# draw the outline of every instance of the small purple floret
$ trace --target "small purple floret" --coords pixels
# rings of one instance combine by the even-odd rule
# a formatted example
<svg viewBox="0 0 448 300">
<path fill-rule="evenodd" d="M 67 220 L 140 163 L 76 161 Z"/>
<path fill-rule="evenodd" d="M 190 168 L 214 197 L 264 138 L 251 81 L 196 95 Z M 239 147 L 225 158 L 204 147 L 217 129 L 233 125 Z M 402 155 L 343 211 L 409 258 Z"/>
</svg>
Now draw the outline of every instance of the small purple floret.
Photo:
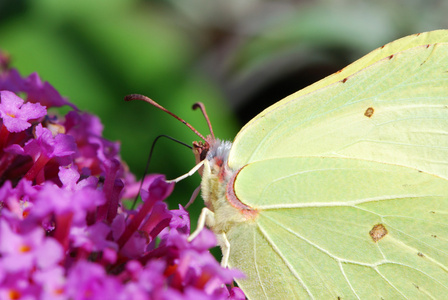
<svg viewBox="0 0 448 300">
<path fill-rule="evenodd" d="M 0 117 L 2 118 L 3 124 L 8 130 L 10 132 L 20 132 L 30 127 L 31 125 L 30 120 L 42 118 L 44 115 L 45 117 L 47 111 L 45 107 L 38 103 L 24 103 L 24 100 L 19 97 L 14 93 L 6 90 L 2 90 L 4 91 L 0 91 Z"/>
</svg>

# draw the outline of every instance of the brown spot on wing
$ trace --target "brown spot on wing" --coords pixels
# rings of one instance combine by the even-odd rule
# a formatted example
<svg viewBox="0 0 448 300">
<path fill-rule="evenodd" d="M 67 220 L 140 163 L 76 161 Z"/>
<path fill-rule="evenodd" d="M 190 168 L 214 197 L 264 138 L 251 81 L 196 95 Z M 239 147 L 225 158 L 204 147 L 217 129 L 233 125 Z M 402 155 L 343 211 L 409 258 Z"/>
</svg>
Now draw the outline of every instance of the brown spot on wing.
<svg viewBox="0 0 448 300">
<path fill-rule="evenodd" d="M 367 108 L 364 114 L 366 117 L 371 118 L 374 113 L 374 108 L 372 107 L 368 107 L 370 108 Z"/>
<path fill-rule="evenodd" d="M 375 243 L 381 239 L 389 233 L 383 224 L 376 224 L 369 233 L 369 234 Z"/>
</svg>

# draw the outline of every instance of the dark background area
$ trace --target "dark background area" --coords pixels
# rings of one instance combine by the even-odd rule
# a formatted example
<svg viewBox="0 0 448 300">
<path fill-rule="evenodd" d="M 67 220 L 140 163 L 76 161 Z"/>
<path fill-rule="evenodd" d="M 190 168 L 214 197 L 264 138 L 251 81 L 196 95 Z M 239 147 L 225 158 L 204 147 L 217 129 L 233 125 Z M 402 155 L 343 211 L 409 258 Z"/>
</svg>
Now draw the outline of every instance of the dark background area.
<svg viewBox="0 0 448 300">
<path fill-rule="evenodd" d="M 11 55 L 13 65 L 25 76 L 35 71 L 81 109 L 99 115 L 105 127 L 104 137 L 121 142 L 122 156 L 134 173 L 140 176 L 145 165 L 150 145 L 157 135 L 166 134 L 188 143 L 198 138 L 184 126 L 164 113 L 142 102 L 124 103 L 123 96 L 133 93 L 140 93 L 150 97 L 189 122 L 205 135 L 209 134 L 206 124 L 199 112 L 190 110 L 195 101 L 204 101 L 217 137 L 232 140 L 240 128 L 260 111 L 284 97 L 336 71 L 385 43 L 410 34 L 448 27 L 448 1 L 421 0 L 331 1 L 284 1 L 197 0 L 167 1 L 119 0 L 71 1 L 49 0 L 0 0 L 0 48 Z M 186 172 L 194 166 L 194 158 L 189 150 L 169 141 L 161 141 L 156 148 L 149 172 L 166 173 L 168 178 L 174 178 Z M 201 182 L 198 174 L 178 184 L 169 202 L 171 208 L 177 208 L 177 203 L 186 204 L 192 192 Z M 193 207 L 192 220 L 196 220 L 203 201 L 199 198 Z"/>
</svg>

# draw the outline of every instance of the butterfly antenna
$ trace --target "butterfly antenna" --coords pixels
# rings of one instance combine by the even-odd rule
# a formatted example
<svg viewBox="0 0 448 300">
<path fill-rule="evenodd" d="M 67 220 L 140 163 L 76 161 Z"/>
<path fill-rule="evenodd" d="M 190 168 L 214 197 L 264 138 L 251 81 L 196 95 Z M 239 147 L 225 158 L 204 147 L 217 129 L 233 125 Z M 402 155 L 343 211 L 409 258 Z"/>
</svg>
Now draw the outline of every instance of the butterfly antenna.
<svg viewBox="0 0 448 300">
<path fill-rule="evenodd" d="M 147 161 L 141 181 L 140 180 L 139 192 L 134 199 L 133 203 L 131 206 L 130 210 L 133 210 L 135 207 L 141 190 L 144 182 L 145 176 L 146 176 L 148 172 L 149 166 L 155 145 L 158 140 L 163 137 L 167 138 L 184 146 L 191 149 L 193 148 L 189 145 L 180 141 L 175 139 L 172 137 L 165 135 L 158 135 L 154 140 L 150 149 L 150 150 Z"/>
<path fill-rule="evenodd" d="M 198 108 L 200 109 L 208 125 L 210 132 L 211 135 L 214 141 L 215 138 L 211 123 L 207 114 L 206 111 L 204 104 L 201 102 L 197 102 L 195 103 L 194 104 L 192 108 L 194 109 L 194 110 Z"/>
<path fill-rule="evenodd" d="M 136 100 L 140 100 L 148 103 L 154 106 L 167 113 L 176 119 L 184 124 L 203 140 L 206 142 L 206 138 L 199 133 L 196 129 L 184 120 L 179 117 L 170 111 L 166 109 L 148 97 L 138 94 L 132 94 L 125 96 L 124 100 L 127 101 Z"/>
</svg>

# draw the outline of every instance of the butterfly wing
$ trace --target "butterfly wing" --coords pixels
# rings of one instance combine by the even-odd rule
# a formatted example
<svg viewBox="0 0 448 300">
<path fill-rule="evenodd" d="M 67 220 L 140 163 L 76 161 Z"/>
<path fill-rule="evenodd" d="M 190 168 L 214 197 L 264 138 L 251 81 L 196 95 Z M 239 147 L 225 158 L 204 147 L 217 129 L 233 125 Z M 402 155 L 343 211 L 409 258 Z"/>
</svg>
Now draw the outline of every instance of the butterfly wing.
<svg viewBox="0 0 448 300">
<path fill-rule="evenodd" d="M 250 299 L 277 298 L 282 299 L 312 297 L 325 299 L 352 298 L 417 298 L 426 297 L 442 298 L 448 293 L 448 230 L 446 212 L 448 205 L 448 43 L 448 31 L 436 31 L 395 41 L 371 53 L 339 72 L 286 98 L 262 112 L 244 127 L 236 137 L 229 156 L 229 166 L 240 170 L 234 184 L 235 196 L 244 203 L 259 210 L 255 220 L 233 225 L 226 234 L 230 244 L 229 265 L 243 270 L 250 279 L 237 281 Z"/>
<path fill-rule="evenodd" d="M 448 178 L 448 43 L 437 43 L 408 48 L 413 40 L 428 41 L 432 33 L 427 33 L 398 40 L 366 56 L 340 72 L 286 98 L 264 111 L 247 124 L 236 137 L 229 156 L 229 166 L 237 170 L 250 162 L 279 157 L 312 156 L 344 157 L 364 159 L 407 166 Z M 397 51 L 403 43 L 403 50 L 365 67 L 369 63 L 382 56 L 383 49 Z M 443 33 L 443 41 L 448 39 L 448 31 L 437 32 L 437 37 Z M 349 77 L 341 77 L 342 72 Z"/>
<path fill-rule="evenodd" d="M 237 282 L 251 299 L 276 298 L 288 299 L 312 297 L 319 299 L 348 299 L 357 298 L 396 299 L 400 298 L 417 299 L 424 297 L 444 298 L 448 293 L 448 219 L 445 214 L 448 203 L 448 183 L 445 179 L 409 168 L 362 160 L 341 158 L 300 157 L 296 158 L 278 158 L 251 163 L 239 172 L 235 185 L 235 194 L 246 203 L 260 211 L 256 220 L 233 227 L 227 234 L 229 241 L 238 241 L 231 244 L 229 265 L 241 268 L 251 280 L 244 280 Z"/>
</svg>

